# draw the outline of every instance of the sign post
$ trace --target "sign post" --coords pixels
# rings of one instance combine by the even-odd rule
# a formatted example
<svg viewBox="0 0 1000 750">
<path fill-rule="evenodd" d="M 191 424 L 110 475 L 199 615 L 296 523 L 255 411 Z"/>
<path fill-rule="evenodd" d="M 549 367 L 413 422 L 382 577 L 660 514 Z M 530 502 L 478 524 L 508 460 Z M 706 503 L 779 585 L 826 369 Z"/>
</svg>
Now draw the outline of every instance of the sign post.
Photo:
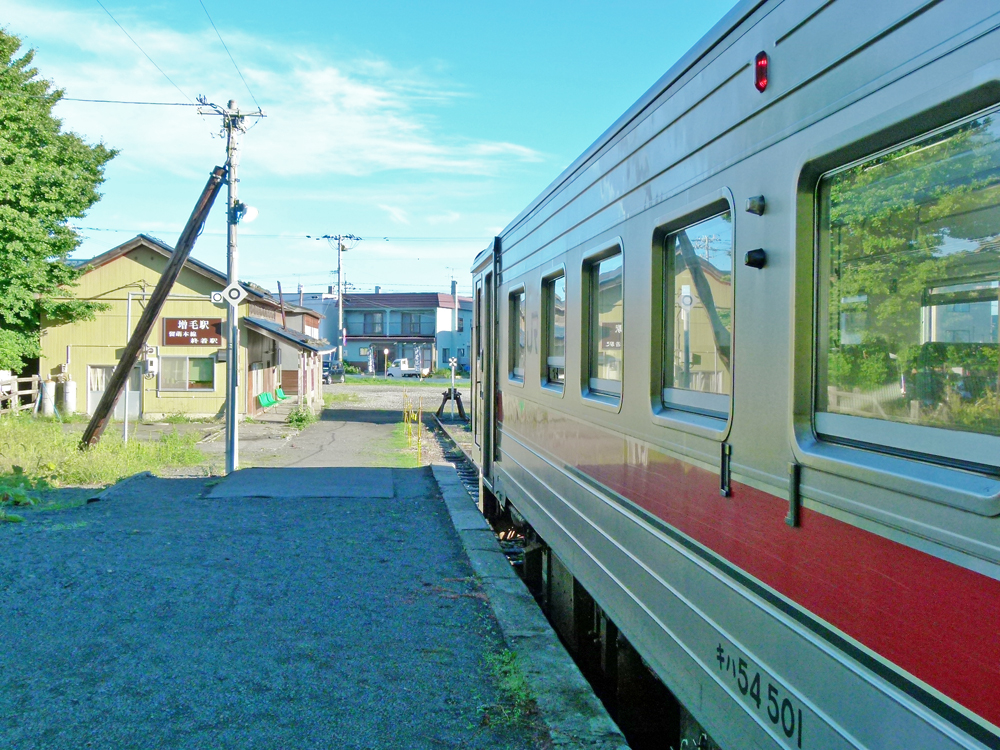
<svg viewBox="0 0 1000 750">
<path fill-rule="evenodd" d="M 452 397 L 450 411 L 452 420 L 454 420 L 455 414 L 455 378 L 457 362 L 456 358 L 453 357 L 449 359 L 449 363 L 451 371 L 451 381 Z"/>
</svg>

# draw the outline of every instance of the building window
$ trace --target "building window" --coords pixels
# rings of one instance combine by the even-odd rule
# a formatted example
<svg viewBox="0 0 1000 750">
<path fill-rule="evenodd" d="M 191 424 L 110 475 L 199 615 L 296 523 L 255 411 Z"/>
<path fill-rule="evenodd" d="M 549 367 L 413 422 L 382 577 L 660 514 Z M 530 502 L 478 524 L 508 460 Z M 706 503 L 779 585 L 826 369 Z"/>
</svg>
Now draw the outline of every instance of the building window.
<svg viewBox="0 0 1000 750">
<path fill-rule="evenodd" d="M 509 299 L 509 376 L 511 380 L 523 382 L 524 376 L 526 341 L 525 294 L 524 289 L 510 294 Z"/>
<path fill-rule="evenodd" d="M 545 280 L 543 288 L 544 326 L 545 364 L 544 377 L 546 386 L 561 389 L 565 386 L 565 355 L 566 285 L 565 274 Z"/>
<path fill-rule="evenodd" d="M 429 335 L 433 333 L 433 320 L 419 313 L 404 313 L 401 313 L 401 328 L 400 335 Z"/>
<path fill-rule="evenodd" d="M 383 312 L 375 312 L 373 313 L 364 313 L 364 326 L 363 331 L 364 335 L 382 335 L 383 331 Z"/>
<path fill-rule="evenodd" d="M 970 119 L 821 177 L 818 188 L 818 317 L 816 430 L 824 435 L 991 466 L 1000 465 L 1000 436 L 1000 421 L 1000 384 L 998 380 L 998 302 L 1000 291 L 1000 124 L 992 113 Z"/>
<path fill-rule="evenodd" d="M 589 320 L 589 387 L 592 392 L 620 397 L 623 365 L 623 265 L 621 248 L 615 254 L 591 263 L 587 269 Z"/>
<path fill-rule="evenodd" d="M 457 321 L 457 332 L 464 332 L 464 319 L 462 316 L 458 316 Z"/>
<path fill-rule="evenodd" d="M 214 390 L 215 358 L 179 357 L 160 357 L 159 391 L 195 391 Z"/>
<path fill-rule="evenodd" d="M 733 293 L 733 246 L 732 215 L 726 202 L 707 208 L 708 213 L 724 208 L 715 214 L 672 231 L 666 236 L 664 265 L 667 272 L 664 291 L 665 331 L 663 402 L 667 406 L 727 419 L 730 410 L 732 377 L 731 372 Z"/>
</svg>

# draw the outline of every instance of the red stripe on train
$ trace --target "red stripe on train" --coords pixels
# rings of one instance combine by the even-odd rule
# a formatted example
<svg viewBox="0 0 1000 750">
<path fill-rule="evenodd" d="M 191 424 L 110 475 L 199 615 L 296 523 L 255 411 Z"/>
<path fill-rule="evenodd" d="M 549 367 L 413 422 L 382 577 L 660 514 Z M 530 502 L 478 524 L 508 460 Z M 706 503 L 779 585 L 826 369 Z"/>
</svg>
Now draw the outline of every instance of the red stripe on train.
<svg viewBox="0 0 1000 750">
<path fill-rule="evenodd" d="M 651 452 L 649 466 L 582 464 L 577 468 L 640 506 L 846 634 L 995 725 L 1000 725 L 1000 582 L 822 514 L 803 509 L 800 528 L 790 529 L 784 522 L 788 502 L 747 486 L 734 484 L 731 498 L 719 496 L 717 474 Z"/>
</svg>

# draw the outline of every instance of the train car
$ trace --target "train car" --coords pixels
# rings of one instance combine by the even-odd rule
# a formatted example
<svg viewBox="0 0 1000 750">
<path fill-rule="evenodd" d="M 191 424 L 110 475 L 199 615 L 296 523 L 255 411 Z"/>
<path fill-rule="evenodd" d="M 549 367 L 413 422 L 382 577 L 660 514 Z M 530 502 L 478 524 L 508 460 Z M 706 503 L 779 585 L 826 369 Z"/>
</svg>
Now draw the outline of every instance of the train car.
<svg viewBox="0 0 1000 750">
<path fill-rule="evenodd" d="M 1000 388 L 998 382 L 998 306 L 1000 274 L 1000 5 L 980 0 L 749 0 L 741 2 L 508 226 L 474 261 L 474 432 L 485 500 L 508 510 L 545 544 L 547 585 L 569 590 L 561 603 L 589 600 L 598 617 L 586 636 L 606 650 L 612 624 L 705 734 L 700 747 L 819 749 L 1000 749 Z"/>
</svg>

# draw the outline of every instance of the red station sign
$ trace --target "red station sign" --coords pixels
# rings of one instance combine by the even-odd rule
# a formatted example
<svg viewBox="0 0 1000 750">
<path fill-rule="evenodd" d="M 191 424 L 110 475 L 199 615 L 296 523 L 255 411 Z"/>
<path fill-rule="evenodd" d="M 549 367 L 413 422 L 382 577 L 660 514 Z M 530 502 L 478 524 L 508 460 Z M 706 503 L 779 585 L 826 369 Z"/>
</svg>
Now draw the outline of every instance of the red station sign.
<svg viewBox="0 0 1000 750">
<path fill-rule="evenodd" d="M 225 342 L 222 333 L 222 318 L 163 318 L 163 337 L 162 342 L 164 346 L 208 346 L 219 347 Z"/>
</svg>

